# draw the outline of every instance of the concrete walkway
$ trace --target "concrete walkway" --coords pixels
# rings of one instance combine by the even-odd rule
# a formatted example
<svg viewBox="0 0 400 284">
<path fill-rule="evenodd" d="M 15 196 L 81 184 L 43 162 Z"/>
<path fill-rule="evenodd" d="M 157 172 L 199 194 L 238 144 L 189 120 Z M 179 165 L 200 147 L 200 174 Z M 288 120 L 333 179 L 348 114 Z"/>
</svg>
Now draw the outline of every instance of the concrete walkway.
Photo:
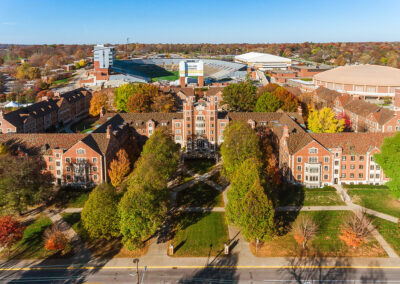
<svg viewBox="0 0 400 284">
<path fill-rule="evenodd" d="M 182 207 L 178 208 L 178 211 L 187 212 L 225 212 L 225 207 Z"/>
<path fill-rule="evenodd" d="M 368 212 L 367 213 L 378 217 L 382 216 L 384 220 L 392 221 L 394 217 L 362 207 L 353 203 L 350 197 L 341 185 L 335 185 L 337 192 L 341 197 L 346 204 L 354 213 L 357 217 L 361 219 L 364 212 Z M 381 235 L 377 229 L 371 224 L 370 224 L 368 228 L 373 236 L 379 243 L 386 252 L 389 257 L 396 258 L 400 258 L 397 254 L 387 242 Z"/>
<path fill-rule="evenodd" d="M 66 222 L 65 222 L 60 213 L 60 211 L 52 210 L 46 210 L 45 213 L 51 220 L 54 225 L 59 226 L 60 230 L 65 234 L 74 250 L 75 254 L 79 254 L 81 256 L 85 256 L 89 258 L 90 258 L 91 254 L 89 250 L 85 245 L 73 228 Z"/>
<path fill-rule="evenodd" d="M 302 206 L 304 207 L 296 206 L 285 206 L 283 207 L 278 207 L 274 209 L 277 211 L 336 211 L 349 210 L 353 210 L 348 206 Z"/>
</svg>

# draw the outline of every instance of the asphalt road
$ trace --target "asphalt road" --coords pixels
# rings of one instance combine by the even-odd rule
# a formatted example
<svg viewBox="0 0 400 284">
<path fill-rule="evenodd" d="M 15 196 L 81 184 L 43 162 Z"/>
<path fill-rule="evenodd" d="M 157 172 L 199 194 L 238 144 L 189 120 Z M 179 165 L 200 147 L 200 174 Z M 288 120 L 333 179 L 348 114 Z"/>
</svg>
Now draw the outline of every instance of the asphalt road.
<svg viewBox="0 0 400 284">
<path fill-rule="evenodd" d="M 142 267 L 139 271 L 139 283 L 212 283 L 302 283 L 306 284 L 325 283 L 400 283 L 400 268 L 376 268 L 372 269 L 368 268 L 319 268 L 315 267 L 309 268 L 300 267 L 296 268 L 285 267 L 283 268 L 243 268 L 237 269 L 215 268 L 191 269 L 193 268 L 157 269 L 150 268 L 145 271 Z M 137 283 L 137 279 L 136 268 L 121 268 L 85 269 L 62 269 L 54 267 L 48 270 L 4 271 L 0 271 L 0 283 Z"/>
</svg>

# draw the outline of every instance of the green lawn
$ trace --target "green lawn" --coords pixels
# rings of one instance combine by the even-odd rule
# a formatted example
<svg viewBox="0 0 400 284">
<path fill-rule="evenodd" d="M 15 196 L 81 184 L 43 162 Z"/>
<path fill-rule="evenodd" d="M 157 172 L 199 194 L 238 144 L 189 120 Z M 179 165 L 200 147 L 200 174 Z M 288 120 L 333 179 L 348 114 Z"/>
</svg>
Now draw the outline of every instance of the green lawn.
<svg viewBox="0 0 400 284">
<path fill-rule="evenodd" d="M 10 256 L 10 258 L 23 259 L 31 259 L 46 258 L 51 256 L 55 253 L 45 250 L 44 245 L 43 234 L 46 229 L 51 226 L 52 222 L 48 217 L 40 216 L 25 228 L 23 235 L 23 239 L 13 246 Z M 1 254 L 1 257 L 7 257 L 7 253 L 5 249 Z"/>
<path fill-rule="evenodd" d="M 209 213 L 183 213 L 180 220 L 177 225 L 176 234 L 172 241 L 175 251 L 174 256 L 187 257 L 200 257 L 215 256 L 219 254 L 223 254 L 224 245 L 229 239 L 228 230 L 224 213 L 220 212 L 213 212 Z"/>
<path fill-rule="evenodd" d="M 120 238 L 113 238 L 109 240 L 103 239 L 92 239 L 84 227 L 82 222 L 80 213 L 61 213 L 62 217 L 75 231 L 80 237 L 95 257 L 105 258 L 116 257 L 138 257 L 142 256 L 147 253 L 148 248 L 147 243 L 144 248 L 133 251 L 130 251 L 125 247 L 123 245 Z"/>
<path fill-rule="evenodd" d="M 345 204 L 337 193 L 333 187 L 316 188 L 310 189 L 299 186 L 287 184 L 282 186 L 281 190 L 278 192 L 277 201 L 277 206 L 326 206 L 343 205 Z"/>
<path fill-rule="evenodd" d="M 185 172 L 186 173 L 183 173 L 180 175 L 178 185 L 180 185 L 188 182 L 194 179 L 195 178 L 191 175 Z"/>
<path fill-rule="evenodd" d="M 167 71 L 171 73 L 170 75 L 163 76 L 157 77 L 153 77 L 152 80 L 153 82 L 166 80 L 169 81 L 174 81 L 179 79 L 179 71 Z"/>
<path fill-rule="evenodd" d="M 330 187 L 326 187 L 319 189 L 320 188 L 314 189 L 305 189 L 304 192 L 304 200 L 303 205 L 306 206 L 328 206 L 341 205 L 345 205 L 345 204 L 337 193 L 335 189 Z"/>
<path fill-rule="evenodd" d="M 179 192 L 177 196 L 177 205 L 178 207 L 182 206 L 187 207 L 223 207 L 224 205 L 222 193 L 210 186 L 203 182 L 199 182 L 186 189 Z"/>
<path fill-rule="evenodd" d="M 85 189 L 70 187 L 62 187 L 57 194 L 55 198 L 55 201 L 56 207 L 65 208 L 82 208 L 87 200 L 91 191 L 91 189 Z"/>
<path fill-rule="evenodd" d="M 75 132 L 86 133 L 93 131 L 95 126 L 97 123 L 98 119 L 95 117 L 89 117 L 91 118 L 87 118 L 71 126 L 71 130 Z"/>
<path fill-rule="evenodd" d="M 400 255 L 400 230 L 397 224 L 371 215 L 367 216 L 372 220 L 373 225 L 376 227 L 379 232 L 383 237 L 397 253 L 398 254 Z"/>
<path fill-rule="evenodd" d="M 210 171 L 215 165 L 215 160 L 205 159 L 189 159 L 184 161 L 184 164 L 187 169 L 193 172 L 197 173 L 201 175 L 206 173 Z"/>
<path fill-rule="evenodd" d="M 361 189 L 348 189 L 348 192 L 351 197 L 353 202 L 367 208 L 397 217 L 400 217 L 400 202 L 392 197 L 389 189 L 381 188 L 377 189 L 371 188 L 365 188 Z"/>
<path fill-rule="evenodd" d="M 384 251 L 379 245 L 377 241 L 371 237 L 368 241 L 356 249 L 348 248 L 346 244 L 339 238 L 342 226 L 347 217 L 353 214 L 351 211 L 310 211 L 306 212 L 300 212 L 298 216 L 305 215 L 310 216 L 319 226 L 318 231 L 316 235 L 309 244 L 309 253 L 317 253 L 327 256 L 349 256 L 384 256 L 386 255 Z M 258 253 L 259 256 L 295 256 L 299 251 L 299 246 L 294 239 L 293 234 L 290 229 L 290 224 L 288 223 L 286 228 L 281 236 L 274 237 L 271 241 L 265 243 Z M 254 253 L 254 244 L 252 250 Z"/>
<path fill-rule="evenodd" d="M 71 77 L 70 77 L 54 81 L 51 83 L 50 88 L 60 87 L 66 84 L 73 79 L 74 76 L 73 76 Z"/>
</svg>

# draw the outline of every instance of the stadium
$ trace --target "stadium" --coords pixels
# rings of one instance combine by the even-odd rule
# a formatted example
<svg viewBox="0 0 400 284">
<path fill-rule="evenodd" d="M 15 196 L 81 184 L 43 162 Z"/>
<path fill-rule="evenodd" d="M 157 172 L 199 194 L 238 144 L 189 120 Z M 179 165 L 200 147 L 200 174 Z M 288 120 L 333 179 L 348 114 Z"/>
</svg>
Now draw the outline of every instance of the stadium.
<svg viewBox="0 0 400 284">
<path fill-rule="evenodd" d="M 210 59 L 195 59 L 173 58 L 155 58 L 153 59 L 143 59 L 121 60 L 115 61 L 112 67 L 112 70 L 118 73 L 126 74 L 134 77 L 141 81 L 150 82 L 166 80 L 169 81 L 174 81 L 179 79 L 179 62 L 184 61 L 203 61 L 204 65 L 204 78 L 206 82 L 215 82 L 235 80 L 244 80 L 247 73 L 246 65 L 244 64 L 226 61 Z"/>
<path fill-rule="evenodd" d="M 356 97 L 361 97 L 367 99 L 380 99 L 386 97 L 393 97 L 395 93 L 395 89 L 400 87 L 400 69 L 385 66 L 371 65 L 352 65 L 339 67 L 317 74 L 313 76 L 314 84 L 318 87 L 320 86 Z"/>
</svg>

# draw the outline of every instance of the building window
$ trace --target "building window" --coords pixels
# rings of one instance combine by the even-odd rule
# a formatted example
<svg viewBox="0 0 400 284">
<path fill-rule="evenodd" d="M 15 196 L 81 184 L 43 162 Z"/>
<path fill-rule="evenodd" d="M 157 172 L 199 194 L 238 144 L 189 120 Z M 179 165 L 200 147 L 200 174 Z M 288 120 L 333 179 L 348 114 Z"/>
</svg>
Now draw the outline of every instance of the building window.
<svg viewBox="0 0 400 284">
<path fill-rule="evenodd" d="M 355 169 L 355 165 L 353 163 L 351 166 L 350 164 L 350 169 L 354 170 Z"/>
<path fill-rule="evenodd" d="M 372 155 L 370 158 L 370 161 L 374 161 L 374 157 Z"/>
<path fill-rule="evenodd" d="M 67 173 L 68 172 L 70 172 L 70 167 L 68 165 L 66 168 Z"/>
<path fill-rule="evenodd" d="M 175 127 L 178 128 L 179 128 L 181 127 L 181 123 L 177 122 L 176 124 L 175 122 Z"/>
<path fill-rule="evenodd" d="M 66 176 L 67 180 L 71 180 L 71 176 L 69 175 Z"/>
<path fill-rule="evenodd" d="M 70 163 L 71 161 L 72 160 L 68 157 L 65 159 L 66 163 Z"/>
<path fill-rule="evenodd" d="M 338 174 L 338 170 L 336 168 L 334 172 L 336 174 Z"/>
<path fill-rule="evenodd" d="M 335 163 L 335 166 L 337 166 L 339 165 L 339 161 L 335 161 L 334 165 Z"/>
<path fill-rule="evenodd" d="M 324 171 L 328 171 L 329 170 L 329 166 L 324 166 Z"/>
<path fill-rule="evenodd" d="M 318 153 L 318 149 L 316 148 L 310 148 L 309 150 L 309 154 L 317 154 Z"/>
<path fill-rule="evenodd" d="M 95 166 L 96 167 L 92 167 L 93 172 L 97 172 L 97 167 Z"/>
<path fill-rule="evenodd" d="M 378 165 L 376 165 L 376 170 L 380 170 L 380 166 Z"/>
<path fill-rule="evenodd" d="M 324 157 L 324 161 L 325 163 L 329 163 L 329 157 Z"/>
<path fill-rule="evenodd" d="M 190 124 L 187 124 L 187 128 L 190 128 Z"/>
<path fill-rule="evenodd" d="M 360 156 L 359 159 L 360 161 L 364 161 L 364 156 Z"/>
<path fill-rule="evenodd" d="M 363 169 L 363 165 L 359 165 L 359 169 L 363 170 L 361 169 Z"/>
<path fill-rule="evenodd" d="M 98 176 L 97 175 L 93 175 L 93 179 L 96 180 L 98 179 Z"/>
<path fill-rule="evenodd" d="M 328 180 L 328 175 L 324 175 L 324 180 Z"/>
<path fill-rule="evenodd" d="M 56 155 L 56 158 L 59 158 L 60 156 L 60 154 L 58 152 Z"/>
<path fill-rule="evenodd" d="M 341 176 L 341 178 L 346 178 L 346 174 L 342 173 Z"/>
<path fill-rule="evenodd" d="M 57 175 L 60 175 L 61 173 L 60 169 L 59 171 L 58 169 L 56 172 Z"/>
<path fill-rule="evenodd" d="M 225 127 L 226 125 L 226 123 L 225 122 L 221 122 L 220 125 L 221 127 Z"/>
<path fill-rule="evenodd" d="M 302 177 L 299 173 L 296 178 L 298 179 L 296 180 L 301 180 L 301 176 Z"/>
<path fill-rule="evenodd" d="M 53 166 L 49 166 L 49 170 L 53 170 L 54 169 Z"/>
<path fill-rule="evenodd" d="M 343 155 L 342 157 L 342 161 L 346 161 L 346 156 Z"/>
<path fill-rule="evenodd" d="M 175 138 L 175 140 L 179 141 L 183 139 L 182 138 L 180 135 L 176 135 Z"/>
<path fill-rule="evenodd" d="M 370 168 L 370 170 L 374 170 L 374 165 L 371 165 Z"/>
<path fill-rule="evenodd" d="M 318 157 L 309 157 L 309 163 L 318 163 Z"/>
<path fill-rule="evenodd" d="M 52 162 L 53 161 L 52 157 L 49 157 L 49 162 Z"/>
<path fill-rule="evenodd" d="M 301 166 L 297 166 L 297 171 L 302 171 L 302 167 Z"/>
<path fill-rule="evenodd" d="M 302 157 L 297 157 L 297 162 L 300 163 L 302 162 Z"/>
<path fill-rule="evenodd" d="M 392 126 L 388 126 L 388 131 L 392 131 Z"/>
<path fill-rule="evenodd" d="M 342 165 L 341 168 L 343 170 L 347 169 L 346 168 L 346 165 Z"/>
<path fill-rule="evenodd" d="M 62 164 L 58 161 L 56 161 L 56 166 L 60 167 L 59 166 Z"/>
<path fill-rule="evenodd" d="M 76 154 L 85 154 L 85 149 L 81 148 L 79 148 L 76 150 Z"/>
<path fill-rule="evenodd" d="M 354 178 L 354 173 L 350 173 L 350 178 Z"/>
<path fill-rule="evenodd" d="M 361 173 L 359 173 L 359 178 L 363 178 L 363 174 Z"/>
<path fill-rule="evenodd" d="M 177 134 L 181 134 L 181 129 L 176 129 L 175 132 Z"/>
<path fill-rule="evenodd" d="M 379 179 L 380 178 L 380 174 L 376 174 L 376 178 Z"/>
<path fill-rule="evenodd" d="M 97 163 L 97 158 L 95 157 L 92 158 L 92 163 L 95 163 L 93 164 Z"/>
<path fill-rule="evenodd" d="M 355 161 L 355 156 L 351 156 L 351 161 Z"/>
</svg>

